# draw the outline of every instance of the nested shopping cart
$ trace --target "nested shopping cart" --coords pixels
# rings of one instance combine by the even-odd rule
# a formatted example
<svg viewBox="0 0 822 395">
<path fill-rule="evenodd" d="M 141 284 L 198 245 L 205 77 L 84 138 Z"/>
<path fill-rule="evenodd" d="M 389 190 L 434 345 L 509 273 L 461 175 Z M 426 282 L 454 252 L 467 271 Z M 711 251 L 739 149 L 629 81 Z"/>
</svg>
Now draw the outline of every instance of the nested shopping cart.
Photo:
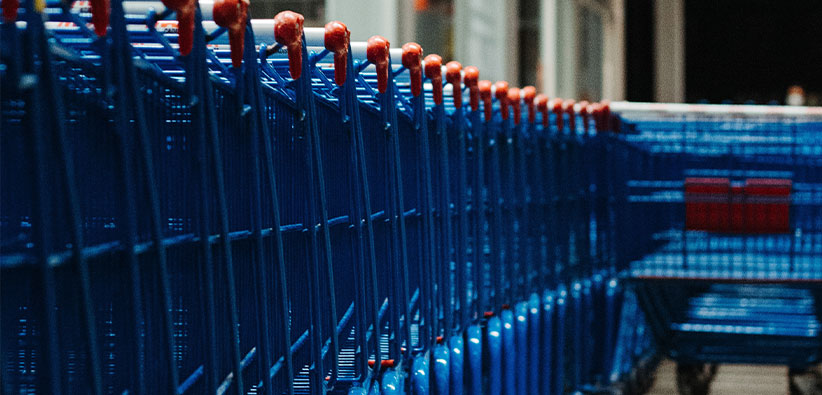
<svg viewBox="0 0 822 395">
<path fill-rule="evenodd" d="M 635 368 L 655 351 L 646 334 L 645 318 L 618 273 L 636 240 L 623 240 L 631 172 L 619 164 L 638 149 L 614 134 L 609 106 L 548 99 L 529 87 L 519 89 L 479 79 L 479 70 L 427 55 L 414 42 L 395 49 L 379 35 L 364 43 L 350 42 L 347 26 L 335 21 L 322 28 L 306 28 L 301 15 L 285 11 L 272 19 L 247 19 L 247 2 L 172 1 L 17 2 L 4 0 L 2 29 L 1 238 L 0 262 L 2 383 L 3 393 L 547 393 L 642 387 L 644 374 Z"/>
<path fill-rule="evenodd" d="M 623 141 L 639 152 L 626 166 L 631 166 L 626 217 L 633 230 L 651 242 L 628 253 L 630 264 L 627 271 L 660 349 L 679 363 L 680 387 L 695 393 L 707 391 L 706 384 L 692 381 L 706 363 L 754 363 L 787 365 L 793 374 L 819 362 L 822 351 L 822 337 L 819 332 L 822 313 L 822 163 L 822 113 L 819 109 L 717 106 L 625 105 L 620 112 Z"/>
</svg>

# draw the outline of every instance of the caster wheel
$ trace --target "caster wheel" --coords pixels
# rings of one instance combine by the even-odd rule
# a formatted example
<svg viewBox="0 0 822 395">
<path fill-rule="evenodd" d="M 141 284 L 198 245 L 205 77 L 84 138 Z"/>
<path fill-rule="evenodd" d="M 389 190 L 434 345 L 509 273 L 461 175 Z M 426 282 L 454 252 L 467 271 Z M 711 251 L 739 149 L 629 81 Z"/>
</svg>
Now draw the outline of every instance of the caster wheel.
<svg viewBox="0 0 822 395">
<path fill-rule="evenodd" d="M 789 393 L 791 395 L 801 395 L 822 394 L 822 375 L 817 368 L 795 369 L 791 368 L 788 373 Z"/>
<path fill-rule="evenodd" d="M 717 369 L 716 365 L 708 364 L 691 364 L 679 363 L 677 365 L 676 378 L 678 391 L 680 395 L 707 395 L 709 391 L 711 383 L 716 373 Z"/>
</svg>

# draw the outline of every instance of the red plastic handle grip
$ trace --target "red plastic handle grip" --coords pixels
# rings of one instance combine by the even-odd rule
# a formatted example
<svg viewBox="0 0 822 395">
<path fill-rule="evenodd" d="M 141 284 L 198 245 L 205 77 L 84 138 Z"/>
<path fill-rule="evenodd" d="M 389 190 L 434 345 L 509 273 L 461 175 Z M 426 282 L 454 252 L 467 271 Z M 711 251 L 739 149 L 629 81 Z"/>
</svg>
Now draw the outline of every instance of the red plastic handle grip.
<svg viewBox="0 0 822 395">
<path fill-rule="evenodd" d="M 492 117 L 492 85 L 491 81 L 486 80 L 482 80 L 478 82 L 478 88 L 480 97 L 483 102 L 485 122 L 490 121 Z"/>
<path fill-rule="evenodd" d="M 549 118 L 548 113 L 548 97 L 542 94 L 538 94 L 534 101 L 538 111 L 542 114 L 542 122 L 543 128 L 548 128 L 548 122 Z"/>
<path fill-rule="evenodd" d="M 589 110 L 588 110 L 594 122 L 594 126 L 596 131 L 599 132 L 600 130 L 601 105 L 598 103 L 594 103 L 589 106 Z"/>
<path fill-rule="evenodd" d="M 347 59 L 350 41 L 350 32 L 342 22 L 337 21 L 333 21 L 325 24 L 324 42 L 325 48 L 329 51 L 333 53 L 334 61 L 334 69 L 335 83 L 339 86 L 344 85 L 346 79 Z"/>
<path fill-rule="evenodd" d="M 216 0 L 213 6 L 213 18 L 215 23 L 219 26 L 226 28 L 228 32 L 231 54 L 232 66 L 236 68 L 241 68 L 244 48 L 244 35 L 248 12 L 249 0 Z"/>
<path fill-rule="evenodd" d="M 178 23 L 178 42 L 180 54 L 184 56 L 188 55 L 191 51 L 193 43 L 194 20 L 197 4 L 197 0 L 161 0 L 166 7 L 175 11 Z"/>
<path fill-rule="evenodd" d="M 471 66 L 467 66 L 463 71 L 463 82 L 465 86 L 469 88 L 469 100 L 470 106 L 472 111 L 477 111 L 479 107 L 479 92 L 478 83 L 479 71 L 477 67 Z"/>
<path fill-rule="evenodd" d="M 499 81 L 495 83 L 495 95 L 500 105 L 500 110 L 501 116 L 503 120 L 507 120 L 509 118 L 508 103 L 508 94 L 509 84 L 505 81 Z"/>
<path fill-rule="evenodd" d="M 408 70 L 411 82 L 410 85 L 411 91 L 413 96 L 419 96 L 422 91 L 422 59 L 423 49 L 418 43 L 410 42 L 403 45 L 402 50 L 402 65 Z"/>
<path fill-rule="evenodd" d="M 555 98 L 549 106 L 551 110 L 556 116 L 556 121 L 557 131 L 561 131 L 563 127 L 563 119 L 562 115 L 563 105 L 563 100 L 559 98 Z"/>
<path fill-rule="evenodd" d="M 522 88 L 523 98 L 528 110 L 528 122 L 532 124 L 535 122 L 536 108 L 535 110 L 534 102 L 536 95 L 536 88 L 532 86 L 527 86 Z"/>
<path fill-rule="evenodd" d="M 452 95 L 455 108 L 459 109 L 462 105 L 462 73 L 461 75 L 462 65 L 456 61 L 451 61 L 446 64 L 446 81 L 452 85 Z"/>
<path fill-rule="evenodd" d="M 392 358 L 387 360 L 381 360 L 380 365 L 381 368 L 384 369 L 388 368 L 392 368 L 395 366 L 395 362 Z M 375 363 L 377 362 L 374 360 L 370 360 L 369 359 L 368 364 L 370 368 L 374 368 Z"/>
<path fill-rule="evenodd" d="M 274 21 L 274 32 L 275 40 L 280 44 L 286 47 L 288 53 L 289 63 L 289 71 L 293 79 L 300 79 L 302 68 L 302 38 L 304 21 L 304 17 L 300 14 L 290 11 L 282 11 L 275 16 Z"/>
<path fill-rule="evenodd" d="M 387 89 L 389 69 L 389 56 L 390 44 L 388 40 L 381 36 L 373 36 L 367 40 L 367 60 L 371 63 L 375 65 L 377 74 L 378 84 L 378 91 L 383 94 Z"/>
<path fill-rule="evenodd" d="M 611 126 L 611 116 L 610 101 L 604 99 L 601 103 L 601 113 L 600 117 L 601 127 L 601 131 L 607 131 L 612 130 Z"/>
<path fill-rule="evenodd" d="M 564 102 L 563 111 L 568 114 L 569 118 L 569 128 L 572 134 L 576 132 L 576 127 L 575 129 L 576 124 L 575 120 L 576 120 L 574 109 L 576 103 L 574 99 L 570 99 Z"/>
<path fill-rule="evenodd" d="M 521 122 L 521 102 L 522 102 L 520 90 L 519 88 L 513 87 L 508 90 L 508 100 L 509 104 L 513 110 L 514 124 L 517 125 Z"/>
<path fill-rule="evenodd" d="M 442 102 L 443 89 L 442 84 L 442 58 L 438 55 L 432 54 L 425 57 L 424 62 L 425 62 L 424 71 L 427 78 L 431 80 L 432 86 L 433 99 L 436 105 L 440 105 Z"/>
<path fill-rule="evenodd" d="M 90 2 L 92 18 L 91 19 L 96 34 L 101 37 L 106 35 L 110 14 L 110 0 L 91 0 Z M 5 4 L 6 0 L 3 0 Z"/>
<path fill-rule="evenodd" d="M 19 0 L 2 0 L 2 7 L 3 17 L 6 22 L 15 22 L 17 18 L 19 6 Z"/>
</svg>

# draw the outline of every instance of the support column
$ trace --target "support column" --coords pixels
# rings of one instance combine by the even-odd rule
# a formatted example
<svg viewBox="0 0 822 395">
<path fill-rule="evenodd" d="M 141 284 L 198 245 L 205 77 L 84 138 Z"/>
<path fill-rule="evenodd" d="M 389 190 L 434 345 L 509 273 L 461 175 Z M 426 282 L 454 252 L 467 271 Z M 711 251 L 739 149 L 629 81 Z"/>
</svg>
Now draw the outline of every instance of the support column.
<svg viewBox="0 0 822 395">
<path fill-rule="evenodd" d="M 557 96 L 558 88 L 557 62 L 558 52 L 557 44 L 558 40 L 557 35 L 557 0 L 542 0 L 540 7 L 540 52 L 541 74 L 541 86 L 537 88 L 552 98 Z"/>
<path fill-rule="evenodd" d="M 503 79 L 516 84 L 518 77 L 519 46 L 518 37 L 518 2 L 514 1 L 486 0 L 454 0 L 454 49 L 455 57 L 464 65 L 473 65 L 480 68 L 480 78 L 494 81 Z"/>
<path fill-rule="evenodd" d="M 685 25 L 684 4 L 683 0 L 654 1 L 654 10 L 655 60 L 655 100 L 662 102 L 685 102 Z"/>
<path fill-rule="evenodd" d="M 625 0 L 610 0 L 609 5 L 609 12 L 604 22 L 603 77 L 602 98 L 614 101 L 621 101 L 625 99 L 625 92 L 626 72 L 625 67 L 626 61 L 625 48 L 626 44 L 625 27 Z"/>
</svg>

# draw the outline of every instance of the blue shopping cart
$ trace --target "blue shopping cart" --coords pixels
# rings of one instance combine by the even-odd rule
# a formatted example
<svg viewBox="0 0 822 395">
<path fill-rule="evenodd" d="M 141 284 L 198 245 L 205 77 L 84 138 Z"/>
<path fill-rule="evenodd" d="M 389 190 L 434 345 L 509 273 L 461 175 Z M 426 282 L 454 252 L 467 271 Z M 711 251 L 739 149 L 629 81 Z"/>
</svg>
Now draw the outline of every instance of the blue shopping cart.
<svg viewBox="0 0 822 395">
<path fill-rule="evenodd" d="M 424 53 L 414 42 L 395 49 L 382 36 L 351 43 L 347 26 L 335 21 L 322 28 L 304 27 L 301 15 L 286 11 L 271 19 L 248 19 L 245 1 L 168 1 L 3 2 L 2 46 L 0 267 L 2 392 L 7 393 L 503 393 L 558 393 L 644 387 L 658 345 L 649 340 L 660 321 L 642 312 L 643 293 L 631 294 L 621 273 L 630 261 L 668 247 L 658 237 L 663 221 L 636 226 L 636 238 L 625 238 L 636 201 L 634 185 L 649 168 L 635 158 L 659 158 L 650 147 L 611 131 L 617 126 L 608 105 L 549 100 L 531 87 L 520 89 L 479 79 L 479 70 Z"/>
<path fill-rule="evenodd" d="M 669 356 L 685 366 L 725 362 L 782 364 L 799 371 L 819 362 L 822 340 L 819 333 L 822 274 L 822 241 L 820 234 L 822 155 L 822 119 L 817 109 L 777 109 L 765 107 L 625 105 L 619 116 L 625 143 L 642 152 L 628 164 L 638 169 L 628 182 L 629 202 L 626 214 L 649 242 L 630 252 L 628 273 L 658 346 Z M 650 212 L 652 216 L 642 216 L 634 209 Z M 683 376 L 696 370 L 680 369 Z M 679 386 L 690 386 L 686 377 Z"/>
</svg>

